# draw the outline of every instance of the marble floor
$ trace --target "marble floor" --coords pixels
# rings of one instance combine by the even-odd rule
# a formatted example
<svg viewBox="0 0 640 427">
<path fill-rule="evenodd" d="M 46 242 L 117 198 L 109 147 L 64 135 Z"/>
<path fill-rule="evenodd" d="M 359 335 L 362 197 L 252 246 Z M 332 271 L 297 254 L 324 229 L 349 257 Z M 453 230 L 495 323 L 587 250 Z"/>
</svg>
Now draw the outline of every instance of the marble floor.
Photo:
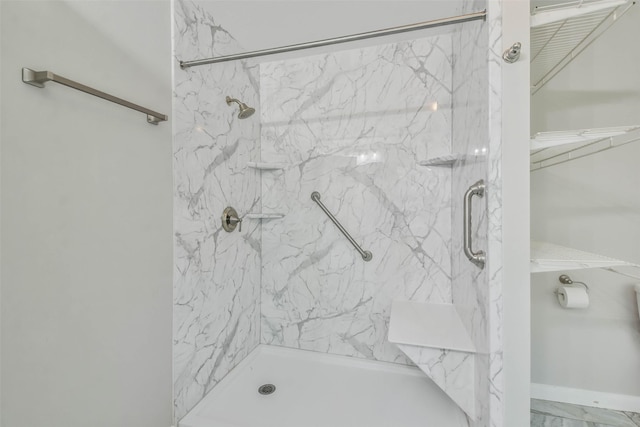
<svg viewBox="0 0 640 427">
<path fill-rule="evenodd" d="M 638 413 L 619 411 L 564 403 L 532 399 L 531 402 L 531 427 L 640 427 L 640 414 Z"/>
</svg>

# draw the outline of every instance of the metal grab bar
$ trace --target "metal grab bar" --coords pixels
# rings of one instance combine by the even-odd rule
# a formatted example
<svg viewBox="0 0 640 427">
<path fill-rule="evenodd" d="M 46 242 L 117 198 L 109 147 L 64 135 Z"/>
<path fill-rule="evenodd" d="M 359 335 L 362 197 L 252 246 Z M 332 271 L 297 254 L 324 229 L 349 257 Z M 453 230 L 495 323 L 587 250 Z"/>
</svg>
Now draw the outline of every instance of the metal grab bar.
<svg viewBox="0 0 640 427">
<path fill-rule="evenodd" d="M 349 241 L 360 254 L 365 262 L 369 262 L 372 258 L 372 253 L 369 251 L 363 250 L 360 246 L 344 228 L 331 212 L 324 205 L 320 200 L 321 197 L 319 192 L 315 191 L 311 195 L 311 199 L 318 204 L 318 205 Z"/>
<path fill-rule="evenodd" d="M 468 259 L 482 269 L 484 268 L 486 257 L 484 251 L 480 250 L 475 253 L 472 248 L 472 239 L 471 235 L 472 231 L 471 222 L 471 200 L 473 196 L 483 197 L 485 192 L 484 180 L 480 180 L 472 185 L 466 192 L 464 196 L 464 205 L 463 209 L 464 213 L 463 226 L 463 237 L 464 241 L 463 244 L 464 252 Z"/>
<path fill-rule="evenodd" d="M 27 68 L 22 68 L 22 81 L 27 84 L 40 88 L 45 88 L 44 82 L 52 81 L 63 85 L 86 93 L 129 108 L 143 113 L 147 115 L 147 122 L 156 125 L 160 122 L 169 120 L 166 114 L 165 115 L 103 92 L 61 76 L 49 71 L 37 71 Z"/>
<path fill-rule="evenodd" d="M 332 38 L 296 44 L 274 48 L 260 50 L 211 58 L 187 61 L 180 61 L 180 68 L 185 69 L 197 66 L 250 58 L 295 51 L 356 41 L 413 31 L 478 20 L 485 20 L 487 12 L 485 10 L 478 12 L 406 25 L 367 32 Z"/>
</svg>

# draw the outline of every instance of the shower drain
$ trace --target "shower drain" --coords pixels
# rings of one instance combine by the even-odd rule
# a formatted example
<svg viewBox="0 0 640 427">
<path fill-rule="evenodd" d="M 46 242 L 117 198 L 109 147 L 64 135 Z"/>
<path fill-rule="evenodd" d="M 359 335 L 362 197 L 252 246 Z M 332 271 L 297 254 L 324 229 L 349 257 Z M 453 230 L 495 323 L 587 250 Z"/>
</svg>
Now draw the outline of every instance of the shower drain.
<svg viewBox="0 0 640 427">
<path fill-rule="evenodd" d="M 276 388 L 276 386 L 272 384 L 263 384 L 265 385 L 261 385 L 258 389 L 259 394 L 264 395 L 269 395 L 275 392 Z"/>
</svg>

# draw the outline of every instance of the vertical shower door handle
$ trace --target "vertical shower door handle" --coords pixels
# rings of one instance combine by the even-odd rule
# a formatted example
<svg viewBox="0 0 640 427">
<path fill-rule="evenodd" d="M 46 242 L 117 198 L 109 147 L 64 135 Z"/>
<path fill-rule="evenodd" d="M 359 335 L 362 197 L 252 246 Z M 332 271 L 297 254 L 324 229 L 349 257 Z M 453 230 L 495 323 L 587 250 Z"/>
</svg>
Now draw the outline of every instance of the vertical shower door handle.
<svg viewBox="0 0 640 427">
<path fill-rule="evenodd" d="M 463 236 L 464 240 L 463 244 L 464 252 L 468 259 L 482 269 L 484 268 L 485 262 L 485 253 L 481 250 L 474 252 L 472 248 L 472 229 L 471 222 L 472 218 L 471 211 L 471 204 L 473 196 L 483 197 L 485 192 L 484 180 L 480 180 L 472 185 L 466 192 L 464 196 L 464 205 L 463 209 L 464 213 Z"/>
</svg>

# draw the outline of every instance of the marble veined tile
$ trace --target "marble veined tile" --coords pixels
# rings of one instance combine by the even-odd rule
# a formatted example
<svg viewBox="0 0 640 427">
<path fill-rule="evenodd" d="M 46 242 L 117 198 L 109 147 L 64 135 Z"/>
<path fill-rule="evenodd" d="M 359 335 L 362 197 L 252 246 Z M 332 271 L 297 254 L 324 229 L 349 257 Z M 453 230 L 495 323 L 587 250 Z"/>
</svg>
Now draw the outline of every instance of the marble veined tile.
<svg viewBox="0 0 640 427">
<path fill-rule="evenodd" d="M 636 426 L 640 426 L 640 413 L 626 412 L 625 410 L 624 414 L 628 416 L 635 424 Z"/>
<path fill-rule="evenodd" d="M 488 180 L 488 157 L 490 145 L 489 97 L 499 96 L 500 91 L 491 92 L 489 85 L 489 28 L 499 22 L 501 16 L 492 13 L 488 15 L 487 22 L 466 23 L 457 28 L 453 40 L 454 63 L 453 72 L 453 118 L 454 130 L 451 149 L 454 153 L 466 155 L 465 160 L 453 165 L 452 196 L 452 286 L 453 302 L 478 351 L 475 358 L 475 405 L 477 417 L 473 425 L 495 427 L 502 426 L 502 362 L 500 351 L 492 352 L 490 339 L 492 328 L 500 328 L 499 322 L 491 323 L 491 313 L 500 307 L 501 299 L 491 300 L 490 277 L 489 270 L 498 266 L 502 254 L 489 252 L 489 238 L 488 196 L 493 192 L 493 186 Z M 481 249 L 487 253 L 487 263 L 482 270 L 469 261 L 463 253 L 463 196 L 469 187 L 482 179 L 487 189 L 483 198 L 474 198 L 472 202 L 472 237 L 475 250 Z M 465 1 L 465 12 L 489 6 L 484 1 Z M 497 2 L 490 2 L 494 10 Z"/>
<path fill-rule="evenodd" d="M 533 414 L 532 412 L 530 426 L 533 427 L 618 427 L 617 425 L 596 423 L 592 422 L 551 416 L 540 414 Z"/>
<path fill-rule="evenodd" d="M 176 63 L 174 74 L 173 126 L 174 214 L 174 265 L 173 356 L 175 417 L 179 419 L 199 401 L 259 343 L 260 283 L 261 244 L 259 223 L 245 222 L 240 232 L 227 233 L 221 229 L 221 215 L 225 206 L 234 206 L 242 215 L 260 205 L 260 180 L 256 170 L 246 171 L 246 163 L 259 158 L 259 121 L 251 118 L 241 121 L 237 119 L 237 109 L 228 106 L 225 101 L 226 94 L 239 98 L 250 105 L 258 105 L 257 70 L 239 62 L 181 70 Z M 174 2 L 174 50 L 177 60 L 198 58 L 240 50 L 235 41 L 199 3 L 178 0 Z"/>
<path fill-rule="evenodd" d="M 472 421 L 476 419 L 474 380 L 475 355 L 471 353 L 449 350 L 421 347 L 403 344 L 398 344 L 399 348 L 464 411 Z"/>
<path fill-rule="evenodd" d="M 566 418 L 621 427 L 638 427 L 640 418 L 639 414 L 629 413 L 608 409 L 591 407 L 559 402 L 531 399 L 531 413 Z"/>
<path fill-rule="evenodd" d="M 261 339 L 263 343 L 399 363 L 411 362 L 386 340 L 392 299 L 451 303 L 450 252 L 451 216 L 450 206 L 451 170 L 447 168 L 427 168 L 416 165 L 418 160 L 451 152 L 451 35 L 445 35 L 411 41 L 260 64 L 261 160 L 288 164 L 282 172 L 262 174 L 262 211 L 285 213 L 284 219 L 263 222 L 262 313 Z M 319 191 L 322 201 L 360 245 L 373 253 L 373 260 L 366 263 L 310 197 L 313 191 Z"/>
</svg>

